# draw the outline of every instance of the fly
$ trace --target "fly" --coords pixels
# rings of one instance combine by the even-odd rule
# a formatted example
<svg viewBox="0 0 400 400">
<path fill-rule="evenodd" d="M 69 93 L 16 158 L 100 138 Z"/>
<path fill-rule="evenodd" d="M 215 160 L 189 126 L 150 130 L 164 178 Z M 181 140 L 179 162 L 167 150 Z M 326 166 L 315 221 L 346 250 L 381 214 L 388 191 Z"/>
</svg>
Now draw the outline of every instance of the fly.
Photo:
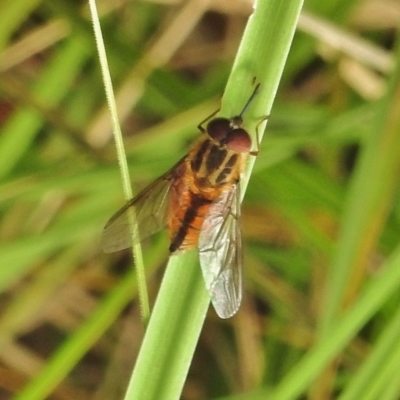
<svg viewBox="0 0 400 400">
<path fill-rule="evenodd" d="M 243 170 L 245 161 L 248 155 L 257 155 L 259 151 L 251 151 L 251 137 L 243 127 L 243 115 L 260 88 L 258 83 L 240 115 L 228 119 L 220 117 L 211 119 L 214 114 L 199 124 L 198 128 L 203 133 L 185 157 L 166 173 L 157 179 L 112 216 L 105 226 L 102 237 L 102 248 L 107 253 L 115 252 L 129 247 L 150 236 L 167 225 L 170 239 L 169 252 L 173 255 L 197 247 L 202 271 L 206 286 L 217 314 L 222 318 L 228 318 L 234 315 L 239 309 L 242 297 L 242 267 L 243 261 L 240 222 L 240 176 Z M 134 209 L 134 218 L 130 224 L 129 213 L 130 208 Z M 201 125 L 210 120 L 205 128 Z"/>
</svg>

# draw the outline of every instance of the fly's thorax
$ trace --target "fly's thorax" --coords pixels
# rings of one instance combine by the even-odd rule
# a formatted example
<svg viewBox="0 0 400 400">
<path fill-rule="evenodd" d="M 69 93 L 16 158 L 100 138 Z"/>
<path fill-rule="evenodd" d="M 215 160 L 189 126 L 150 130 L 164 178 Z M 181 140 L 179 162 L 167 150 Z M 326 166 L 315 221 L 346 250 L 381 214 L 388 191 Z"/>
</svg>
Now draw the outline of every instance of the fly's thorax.
<svg viewBox="0 0 400 400">
<path fill-rule="evenodd" d="M 189 154 L 190 166 L 197 184 L 201 186 L 203 190 L 219 188 L 227 185 L 236 183 L 239 179 L 243 166 L 246 153 L 240 153 L 227 148 L 226 146 L 222 146 L 210 138 L 206 137 L 199 141 Z"/>
</svg>

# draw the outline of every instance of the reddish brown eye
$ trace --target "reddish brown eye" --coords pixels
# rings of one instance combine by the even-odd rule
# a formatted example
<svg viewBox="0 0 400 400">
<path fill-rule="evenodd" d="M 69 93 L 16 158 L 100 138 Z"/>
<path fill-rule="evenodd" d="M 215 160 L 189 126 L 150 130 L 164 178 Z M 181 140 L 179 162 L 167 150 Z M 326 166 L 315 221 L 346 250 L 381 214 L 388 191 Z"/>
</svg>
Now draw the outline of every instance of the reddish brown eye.
<svg viewBox="0 0 400 400">
<path fill-rule="evenodd" d="M 207 126 L 207 130 L 208 134 L 211 138 L 219 143 L 224 144 L 230 131 L 231 131 L 230 122 L 228 119 L 224 118 L 215 118 L 209 122 Z"/>
<path fill-rule="evenodd" d="M 226 146 L 231 150 L 239 153 L 244 152 L 249 152 L 251 148 L 251 140 L 249 135 L 246 130 L 245 130 L 241 128 L 238 128 L 231 131 L 226 140 Z"/>
</svg>

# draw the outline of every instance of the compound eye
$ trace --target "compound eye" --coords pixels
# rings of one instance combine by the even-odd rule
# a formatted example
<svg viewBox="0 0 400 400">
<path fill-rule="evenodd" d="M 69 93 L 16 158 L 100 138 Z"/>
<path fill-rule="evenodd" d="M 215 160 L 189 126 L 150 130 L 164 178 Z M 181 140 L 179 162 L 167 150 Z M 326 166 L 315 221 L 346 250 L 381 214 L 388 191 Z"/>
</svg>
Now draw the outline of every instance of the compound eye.
<svg viewBox="0 0 400 400">
<path fill-rule="evenodd" d="M 247 131 L 241 128 L 237 128 L 237 129 L 232 130 L 227 138 L 226 142 L 226 146 L 231 150 L 237 152 L 237 153 L 248 152 L 251 150 L 251 139 Z"/>
<path fill-rule="evenodd" d="M 230 131 L 231 131 L 230 122 L 228 119 L 224 118 L 215 118 L 209 122 L 207 126 L 207 130 L 208 134 L 212 139 L 221 144 L 224 144 L 228 136 Z"/>
</svg>

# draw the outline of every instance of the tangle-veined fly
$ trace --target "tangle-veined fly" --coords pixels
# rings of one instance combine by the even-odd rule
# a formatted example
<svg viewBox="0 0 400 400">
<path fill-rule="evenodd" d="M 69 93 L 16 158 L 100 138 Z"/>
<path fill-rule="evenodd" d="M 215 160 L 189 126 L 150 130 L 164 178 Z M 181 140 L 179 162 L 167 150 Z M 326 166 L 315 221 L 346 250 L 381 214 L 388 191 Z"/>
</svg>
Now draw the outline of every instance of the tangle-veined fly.
<svg viewBox="0 0 400 400">
<path fill-rule="evenodd" d="M 132 242 L 137 243 L 155 233 L 167 225 L 170 238 L 170 253 L 173 254 L 198 247 L 200 263 L 206 286 L 217 314 L 222 318 L 228 318 L 234 315 L 240 307 L 242 296 L 242 244 L 240 224 L 240 176 L 243 170 L 245 160 L 249 154 L 256 155 L 258 151 L 251 151 L 252 144 L 250 136 L 243 126 L 243 115 L 259 89 L 258 84 L 240 114 L 231 118 L 215 118 L 209 117 L 198 126 L 202 134 L 186 156 L 181 159 L 176 165 L 146 188 L 111 217 L 104 229 L 102 237 L 102 248 L 107 253 L 115 252 L 132 246 Z M 133 219 L 129 219 L 129 211 L 133 207 Z M 209 120 L 205 130 L 201 125 Z"/>
</svg>

